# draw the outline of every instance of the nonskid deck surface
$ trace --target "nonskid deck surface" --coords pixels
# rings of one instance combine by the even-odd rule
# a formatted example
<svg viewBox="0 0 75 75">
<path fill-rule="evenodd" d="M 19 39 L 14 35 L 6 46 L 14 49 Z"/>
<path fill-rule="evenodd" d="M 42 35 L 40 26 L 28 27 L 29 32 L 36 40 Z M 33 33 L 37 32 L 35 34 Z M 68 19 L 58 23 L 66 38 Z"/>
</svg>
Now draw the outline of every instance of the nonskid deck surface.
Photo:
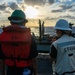
<svg viewBox="0 0 75 75">
<path fill-rule="evenodd" d="M 52 75 L 52 66 L 50 61 L 49 54 L 48 53 L 44 54 L 46 53 L 40 53 L 37 58 L 38 60 L 38 75 Z"/>
</svg>

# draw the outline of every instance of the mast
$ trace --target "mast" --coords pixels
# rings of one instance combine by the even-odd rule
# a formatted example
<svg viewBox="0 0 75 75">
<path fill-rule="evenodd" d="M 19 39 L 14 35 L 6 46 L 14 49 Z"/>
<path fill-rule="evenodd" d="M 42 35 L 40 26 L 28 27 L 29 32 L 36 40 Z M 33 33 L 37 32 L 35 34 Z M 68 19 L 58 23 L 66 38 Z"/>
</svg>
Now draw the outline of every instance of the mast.
<svg viewBox="0 0 75 75">
<path fill-rule="evenodd" d="M 41 29 L 42 27 L 41 32 L 42 38 L 44 38 L 44 21 L 43 21 L 42 25 Z"/>
<path fill-rule="evenodd" d="M 39 18 L 39 41 L 41 41 L 41 20 Z"/>
</svg>

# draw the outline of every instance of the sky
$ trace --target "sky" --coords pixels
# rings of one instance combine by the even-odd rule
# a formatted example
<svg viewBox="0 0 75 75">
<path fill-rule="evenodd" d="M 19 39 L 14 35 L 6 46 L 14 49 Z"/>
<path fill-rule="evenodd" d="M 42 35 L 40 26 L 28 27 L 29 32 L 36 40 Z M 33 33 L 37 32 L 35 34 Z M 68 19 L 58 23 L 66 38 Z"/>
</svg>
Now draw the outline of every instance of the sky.
<svg viewBox="0 0 75 75">
<path fill-rule="evenodd" d="M 46 27 L 47 26 L 54 26 L 57 21 L 58 20 L 62 18 L 68 20 L 68 22 L 70 22 L 75 23 L 75 0 L 0 0 L 0 23 L 1 23 L 0 25 L 6 25 L 6 26 L 10 24 L 9 20 L 8 22 L 8 17 L 11 15 L 14 10 L 19 9 L 24 11 L 26 15 L 26 17 L 28 20 L 27 26 L 38 26 L 38 20 L 41 19 L 39 20 L 44 21 Z"/>
</svg>

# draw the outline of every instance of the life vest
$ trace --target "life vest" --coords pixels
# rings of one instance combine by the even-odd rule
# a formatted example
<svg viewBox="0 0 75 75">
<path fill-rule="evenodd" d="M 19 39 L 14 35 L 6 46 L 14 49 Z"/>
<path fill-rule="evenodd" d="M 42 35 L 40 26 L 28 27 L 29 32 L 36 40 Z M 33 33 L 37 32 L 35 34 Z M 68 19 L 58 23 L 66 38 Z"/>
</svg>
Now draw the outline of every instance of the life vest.
<svg viewBox="0 0 75 75">
<path fill-rule="evenodd" d="M 5 60 L 5 64 L 9 66 L 13 66 L 22 67 L 30 66 L 31 64 L 31 60 L 29 59 L 30 51 L 31 40 L 31 36 L 30 29 L 28 28 L 22 28 L 16 25 L 11 25 L 13 26 L 10 26 L 3 28 L 3 32 L 4 31 L 0 36 L 0 43 L 2 43 L 2 51 L 4 54 L 6 58 Z"/>
<path fill-rule="evenodd" d="M 74 64 L 75 60 L 75 38 L 67 35 L 64 35 L 62 36 L 56 41 L 51 44 L 56 48 L 57 52 L 57 56 L 55 66 L 55 72 L 59 74 L 59 75 L 75 75 L 75 62 Z M 71 74 L 69 74 L 69 73 L 70 73 Z"/>
</svg>

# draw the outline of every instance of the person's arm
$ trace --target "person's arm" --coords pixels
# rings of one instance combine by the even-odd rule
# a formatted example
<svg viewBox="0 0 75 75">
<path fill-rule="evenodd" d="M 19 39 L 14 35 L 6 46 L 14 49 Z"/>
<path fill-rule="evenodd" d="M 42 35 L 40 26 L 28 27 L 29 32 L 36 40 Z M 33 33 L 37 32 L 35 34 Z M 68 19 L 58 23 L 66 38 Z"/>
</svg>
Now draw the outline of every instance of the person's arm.
<svg viewBox="0 0 75 75">
<path fill-rule="evenodd" d="M 53 61 L 55 61 L 57 56 L 57 52 L 56 48 L 52 45 L 51 47 L 50 58 L 50 59 L 53 64 Z"/>
<path fill-rule="evenodd" d="M 32 37 L 31 48 L 30 57 L 32 60 L 33 71 L 33 75 L 37 75 L 37 69 L 38 71 L 37 64 L 37 58 L 38 54 L 36 41 L 35 41 L 34 37 Z"/>
<path fill-rule="evenodd" d="M 5 57 L 2 51 L 2 44 L 0 42 L 0 59 L 2 59 L 2 61 Z"/>
<path fill-rule="evenodd" d="M 0 42 L 0 71 L 2 75 L 4 74 L 4 66 L 5 68 L 4 59 L 5 57 L 2 51 L 2 46 Z"/>
<path fill-rule="evenodd" d="M 33 59 L 32 60 L 32 64 L 34 73 L 33 74 L 33 75 L 37 75 L 37 70 L 38 72 L 37 67 L 37 59 L 35 58 Z"/>
</svg>

